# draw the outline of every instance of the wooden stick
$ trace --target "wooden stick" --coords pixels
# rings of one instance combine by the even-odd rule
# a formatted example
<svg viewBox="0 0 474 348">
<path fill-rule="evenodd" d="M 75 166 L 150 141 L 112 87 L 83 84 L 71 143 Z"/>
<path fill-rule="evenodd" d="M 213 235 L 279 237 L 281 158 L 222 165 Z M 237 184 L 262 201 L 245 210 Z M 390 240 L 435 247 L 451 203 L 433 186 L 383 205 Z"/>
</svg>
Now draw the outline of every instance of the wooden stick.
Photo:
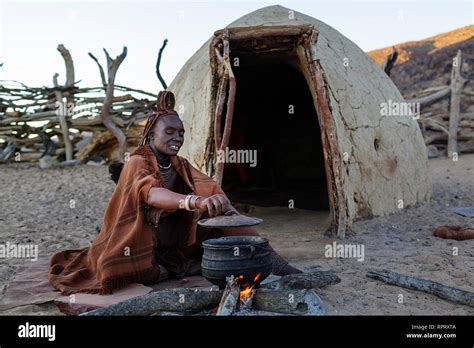
<svg viewBox="0 0 474 348">
<path fill-rule="evenodd" d="M 367 277 L 384 282 L 388 284 L 428 293 L 450 301 L 474 307 L 474 293 L 464 290 L 448 286 L 435 282 L 387 270 L 375 270 L 367 272 Z"/>
<path fill-rule="evenodd" d="M 228 281 L 218 308 L 216 315 L 219 316 L 226 316 L 231 315 L 238 310 L 239 303 L 240 299 L 240 278 L 235 278 L 231 277 Z"/>
<path fill-rule="evenodd" d="M 67 50 L 63 44 L 59 44 L 57 48 L 57 49 L 61 54 L 65 62 L 66 68 L 66 81 L 65 85 L 66 87 L 70 87 L 74 85 L 75 79 L 75 72 L 72 57 L 68 49 Z"/>
<path fill-rule="evenodd" d="M 83 316 L 112 316 L 135 315 L 150 315 L 157 312 L 172 312 L 195 311 L 199 311 L 204 309 L 216 307 L 218 305 L 224 291 L 216 290 L 209 288 L 178 288 L 176 289 L 168 289 L 154 292 L 120 302 L 116 304 L 98 309 L 80 315 Z"/>
<path fill-rule="evenodd" d="M 218 95 L 218 102 L 216 108 L 215 114 L 214 131 L 214 135 L 216 153 L 220 149 L 222 141 L 221 130 L 221 126 L 222 114 L 225 102 L 226 95 L 226 91 L 229 77 L 228 74 L 224 74 L 224 76 L 219 86 Z"/>
<path fill-rule="evenodd" d="M 73 148 L 71 142 L 69 138 L 69 131 L 66 119 L 65 113 L 67 109 L 66 108 L 63 99 L 62 93 L 58 89 L 55 93 L 56 99 L 58 103 L 59 109 L 59 121 L 61 129 L 63 139 L 65 146 L 65 150 L 66 160 L 69 161 L 73 159 Z M 53 83 L 56 88 L 58 84 L 57 80 L 58 74 L 56 73 L 53 78 Z"/>
<path fill-rule="evenodd" d="M 410 99 L 407 100 L 407 102 L 414 103 L 419 103 L 421 107 L 422 106 L 427 106 L 437 101 L 446 97 L 450 94 L 451 90 L 452 89 L 448 86 L 430 95 L 418 98 Z"/>
<path fill-rule="evenodd" d="M 230 59 L 229 38 L 229 34 L 228 29 L 225 29 L 223 37 L 224 63 L 226 68 L 226 72 L 229 77 L 229 92 L 227 104 L 227 108 L 225 124 L 222 139 L 220 146 L 220 151 L 225 151 L 225 148 L 228 146 L 232 129 L 232 125 L 236 92 L 236 83 L 235 76 L 232 69 Z M 218 161 L 216 165 L 216 170 L 214 180 L 220 185 L 222 184 L 223 172 L 225 163 Z"/>
<path fill-rule="evenodd" d="M 457 55 L 453 64 L 451 78 L 451 94 L 450 109 L 449 128 L 448 145 L 447 149 L 448 153 L 448 157 L 452 157 L 454 153 L 458 154 L 458 148 L 457 137 L 460 113 L 461 92 L 464 85 L 467 80 L 461 75 L 462 57 L 461 50 L 458 50 Z"/>
<path fill-rule="evenodd" d="M 96 63 L 99 69 L 100 74 L 101 78 L 102 86 L 103 84 L 104 89 L 106 89 L 106 85 L 107 85 L 106 81 L 105 74 L 104 70 L 102 66 L 96 57 L 90 52 L 88 54 Z"/>
<path fill-rule="evenodd" d="M 326 286 L 336 284 L 341 281 L 339 277 L 332 271 L 316 271 L 309 273 L 302 273 L 286 275 L 275 281 L 265 284 L 261 286 L 263 288 L 279 290 L 301 289 L 305 289 L 322 288 Z"/>
<path fill-rule="evenodd" d="M 388 76 L 390 76 L 391 70 L 395 64 L 396 61 L 398 57 L 398 52 L 395 46 L 393 46 L 392 49 L 392 53 L 388 56 L 386 58 L 383 65 L 383 69 Z"/>
<path fill-rule="evenodd" d="M 156 73 L 158 78 L 162 85 L 164 90 L 168 89 L 167 88 L 167 85 L 162 76 L 160 72 L 160 66 L 161 62 L 162 54 L 167 44 L 168 40 L 166 38 L 163 42 L 162 46 L 159 51 L 158 54 L 158 56 L 156 64 Z"/>
</svg>

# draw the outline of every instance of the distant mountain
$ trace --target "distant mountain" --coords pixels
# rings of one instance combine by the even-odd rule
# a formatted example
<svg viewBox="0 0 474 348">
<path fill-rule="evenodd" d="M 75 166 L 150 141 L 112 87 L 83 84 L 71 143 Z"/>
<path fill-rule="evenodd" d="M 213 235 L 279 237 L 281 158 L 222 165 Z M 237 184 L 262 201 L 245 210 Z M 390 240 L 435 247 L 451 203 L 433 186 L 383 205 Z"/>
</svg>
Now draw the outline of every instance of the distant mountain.
<svg viewBox="0 0 474 348">
<path fill-rule="evenodd" d="M 465 27 L 431 37 L 423 40 L 406 42 L 395 45 L 399 53 L 397 62 L 391 72 L 391 78 L 398 87 L 403 95 L 408 98 L 414 97 L 421 91 L 428 88 L 446 85 L 450 82 L 450 77 L 453 57 L 454 58 L 459 48 L 462 50 L 463 58 L 466 62 L 466 68 L 474 63 L 474 25 L 470 25 Z M 367 52 L 378 64 L 382 65 L 385 59 L 392 51 L 392 47 L 388 47 Z M 471 89 L 471 85 L 465 87 Z"/>
</svg>

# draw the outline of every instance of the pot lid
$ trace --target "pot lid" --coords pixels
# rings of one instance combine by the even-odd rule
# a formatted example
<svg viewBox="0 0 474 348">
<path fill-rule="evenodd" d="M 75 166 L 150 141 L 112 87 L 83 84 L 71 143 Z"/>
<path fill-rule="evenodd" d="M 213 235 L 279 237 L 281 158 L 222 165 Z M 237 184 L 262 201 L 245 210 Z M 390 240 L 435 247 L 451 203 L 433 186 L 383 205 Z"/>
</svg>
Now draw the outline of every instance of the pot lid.
<svg viewBox="0 0 474 348">
<path fill-rule="evenodd" d="M 208 228 L 222 228 L 245 227 L 254 226 L 260 224 L 263 220 L 258 218 L 246 216 L 233 211 L 225 215 L 217 216 L 212 218 L 204 219 L 198 221 L 198 225 Z"/>
</svg>

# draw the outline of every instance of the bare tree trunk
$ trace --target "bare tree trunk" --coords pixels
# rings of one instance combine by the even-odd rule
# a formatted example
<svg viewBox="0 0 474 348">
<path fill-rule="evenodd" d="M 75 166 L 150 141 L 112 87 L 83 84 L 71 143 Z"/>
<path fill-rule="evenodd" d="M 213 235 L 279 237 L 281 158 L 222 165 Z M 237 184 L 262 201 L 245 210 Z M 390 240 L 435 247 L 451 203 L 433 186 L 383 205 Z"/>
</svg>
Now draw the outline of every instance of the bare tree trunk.
<svg viewBox="0 0 474 348">
<path fill-rule="evenodd" d="M 462 57 L 461 50 L 458 50 L 457 55 L 453 64 L 451 78 L 451 91 L 450 112 L 449 125 L 448 148 L 447 146 L 448 153 L 448 157 L 452 157 L 454 153 L 458 154 L 458 146 L 457 137 L 459 122 L 460 110 L 461 92 L 466 80 L 461 74 L 462 61 Z"/>
</svg>

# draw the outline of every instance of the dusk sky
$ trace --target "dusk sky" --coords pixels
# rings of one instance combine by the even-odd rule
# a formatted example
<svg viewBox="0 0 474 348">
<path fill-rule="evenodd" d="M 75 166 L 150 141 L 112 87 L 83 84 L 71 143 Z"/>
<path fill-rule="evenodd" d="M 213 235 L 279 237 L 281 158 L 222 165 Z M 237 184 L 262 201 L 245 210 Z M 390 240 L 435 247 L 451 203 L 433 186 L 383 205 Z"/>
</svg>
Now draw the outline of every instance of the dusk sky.
<svg viewBox="0 0 474 348">
<path fill-rule="evenodd" d="M 105 65 L 105 58 L 102 48 L 107 48 L 113 58 L 121 52 L 123 46 L 128 46 L 128 55 L 118 72 L 116 83 L 157 93 L 162 88 L 155 74 L 155 66 L 158 50 L 166 37 L 169 41 L 162 60 L 161 72 L 169 84 L 182 66 L 192 55 L 217 29 L 221 29 L 237 18 L 261 7 L 278 4 L 311 16 L 323 21 L 339 31 L 366 51 L 406 41 L 421 39 L 472 24 L 474 3 L 470 1 L 457 2 L 449 1 L 368 1 L 364 2 L 350 1 L 239 1 L 149 1 L 141 2 L 83 1 L 79 2 L 61 1 L 10 1 L 0 0 L 0 63 L 5 63 L 0 70 L 0 80 L 17 80 L 32 86 L 51 85 L 54 73 L 59 72 L 61 84 L 65 76 L 63 60 L 56 48 L 62 42 L 71 52 L 76 68 L 76 80 L 81 80 L 80 86 L 99 86 L 100 78 L 97 67 L 87 54 L 92 51 Z"/>
</svg>

